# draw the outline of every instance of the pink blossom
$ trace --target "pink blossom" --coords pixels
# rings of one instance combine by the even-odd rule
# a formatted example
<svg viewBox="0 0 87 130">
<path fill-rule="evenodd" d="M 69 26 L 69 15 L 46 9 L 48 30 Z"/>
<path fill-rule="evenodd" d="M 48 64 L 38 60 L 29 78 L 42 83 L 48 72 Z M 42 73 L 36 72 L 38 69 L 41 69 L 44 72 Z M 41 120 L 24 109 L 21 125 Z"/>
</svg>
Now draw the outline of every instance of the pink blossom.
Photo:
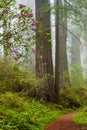
<svg viewBox="0 0 87 130">
<path fill-rule="evenodd" d="M 43 57 L 44 56 L 40 55 L 40 59 L 43 59 Z"/>
<path fill-rule="evenodd" d="M 33 18 L 32 22 L 36 23 L 38 22 L 34 19 Z"/>
<path fill-rule="evenodd" d="M 5 12 L 9 12 L 10 10 L 10 8 L 6 7 L 8 8 L 4 8 L 3 11 Z"/>
<path fill-rule="evenodd" d="M 17 55 L 13 57 L 15 61 L 16 59 L 16 62 L 19 58 Z"/>
<path fill-rule="evenodd" d="M 33 12 L 31 12 L 30 11 L 29 16 L 33 17 Z"/>
<path fill-rule="evenodd" d="M 21 18 L 21 14 L 18 14 L 18 17 Z"/>
<path fill-rule="evenodd" d="M 37 26 L 35 25 L 37 24 L 32 22 L 32 26 Z"/>
<path fill-rule="evenodd" d="M 28 17 L 29 15 L 25 13 L 26 14 L 23 14 L 24 17 Z"/>
<path fill-rule="evenodd" d="M 36 20 L 32 20 L 32 26 L 36 26 L 36 22 L 37 24 Z"/>
<path fill-rule="evenodd" d="M 36 27 L 32 27 L 32 31 L 36 31 Z"/>
<path fill-rule="evenodd" d="M 22 4 L 19 4 L 19 8 L 22 8 L 26 6 Z"/>
<path fill-rule="evenodd" d="M 36 52 L 36 48 L 32 48 L 32 51 L 35 52 Z"/>
<path fill-rule="evenodd" d="M 15 49 L 12 50 L 14 51 L 12 52 L 17 53 L 17 50 Z"/>
</svg>

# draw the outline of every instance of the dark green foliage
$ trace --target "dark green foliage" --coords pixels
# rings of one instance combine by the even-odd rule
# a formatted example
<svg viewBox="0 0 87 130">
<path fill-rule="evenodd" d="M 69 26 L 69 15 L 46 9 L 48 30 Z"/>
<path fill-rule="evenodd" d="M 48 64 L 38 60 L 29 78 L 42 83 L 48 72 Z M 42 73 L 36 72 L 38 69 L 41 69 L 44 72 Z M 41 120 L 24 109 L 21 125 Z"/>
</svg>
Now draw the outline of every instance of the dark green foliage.
<svg viewBox="0 0 87 130">
<path fill-rule="evenodd" d="M 26 101 L 25 99 L 21 98 L 16 94 L 11 93 L 7 92 L 9 93 L 1 94 L 0 97 L 0 128 L 4 130 L 14 130 L 12 129 L 17 130 L 42 130 L 45 126 L 46 123 L 53 119 L 57 117 L 61 114 L 61 111 L 59 110 L 53 109 L 48 106 L 42 104 L 34 100 L 30 99 L 29 99 Z"/>
<path fill-rule="evenodd" d="M 5 59 L 0 59 L 0 90 L 1 92 L 10 91 L 19 92 L 27 89 L 27 90 L 31 89 L 31 87 L 35 86 L 36 82 L 35 84 L 36 79 L 35 81 L 35 75 L 28 69 L 22 66 L 21 63 L 19 66 L 19 63 L 14 61 L 15 60 L 9 59 L 11 58 L 7 58 L 4 60 Z"/>
<path fill-rule="evenodd" d="M 60 91 L 61 95 L 60 96 L 60 104 L 64 106 L 65 107 L 75 108 L 79 108 L 80 106 L 87 105 L 87 99 L 86 101 L 87 97 L 87 87 L 70 87 L 68 88 L 67 88 L 63 90 Z"/>
<path fill-rule="evenodd" d="M 66 78 L 69 78 L 70 76 L 70 84 L 71 82 L 70 86 L 64 85 L 67 87 L 63 88 L 60 88 L 60 104 L 67 108 L 73 108 L 75 109 L 81 107 L 79 106 L 87 105 L 87 99 L 86 101 L 87 97 L 87 89 L 84 78 L 83 79 L 82 67 L 78 64 L 74 64 L 70 66 L 69 67 L 70 72 L 69 77 L 67 76 L 67 72 L 66 74 L 65 72 L 63 76 Z"/>
<path fill-rule="evenodd" d="M 54 84 L 54 77 L 53 76 L 49 74 L 45 74 L 42 78 L 38 78 L 36 83 L 36 87 L 34 87 L 30 90 L 29 95 L 30 97 L 34 97 L 38 100 L 51 102 L 50 101 L 50 100 L 52 97 L 52 95 L 50 93 L 51 89 L 49 85 L 48 84 L 48 80 L 50 84 L 50 81 L 53 81 Z M 52 100 L 51 99 L 51 101 L 52 101 Z"/>
</svg>

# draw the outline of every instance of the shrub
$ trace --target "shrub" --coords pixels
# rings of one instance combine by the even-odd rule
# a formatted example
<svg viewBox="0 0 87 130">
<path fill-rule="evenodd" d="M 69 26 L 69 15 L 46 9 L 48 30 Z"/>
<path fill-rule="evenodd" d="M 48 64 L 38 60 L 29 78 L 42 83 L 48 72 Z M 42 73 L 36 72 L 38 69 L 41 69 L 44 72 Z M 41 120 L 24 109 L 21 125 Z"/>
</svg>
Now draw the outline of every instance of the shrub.
<svg viewBox="0 0 87 130">
<path fill-rule="evenodd" d="M 68 86 L 65 88 L 64 89 L 60 88 L 60 104 L 64 106 L 65 107 L 75 108 L 79 108 L 80 106 L 87 105 L 87 100 L 86 102 L 87 96 L 87 89 L 83 75 L 82 71 L 82 67 L 78 64 L 71 64 L 73 65 L 69 66 L 69 70 L 70 74 L 69 73 L 70 82 L 71 86 Z M 63 76 L 66 78 L 67 76 L 67 74 Z"/>
<path fill-rule="evenodd" d="M 75 108 L 79 108 L 80 106 L 87 105 L 87 100 L 86 102 L 87 96 L 87 87 L 77 87 L 73 86 L 75 87 L 69 87 L 65 89 L 60 91 L 60 104 L 64 106 L 65 107 Z"/>
<path fill-rule="evenodd" d="M 10 58 L 11 59 L 6 58 L 8 59 L 3 60 L 5 59 L 1 59 L 0 62 L 0 90 L 1 92 L 10 91 L 17 91 L 15 92 L 23 91 L 25 89 L 29 90 L 31 87 L 35 86 L 36 82 L 35 84 L 35 77 L 34 73 L 33 73 L 29 70 L 23 66 L 21 65 L 17 62 L 16 62 Z"/>
</svg>

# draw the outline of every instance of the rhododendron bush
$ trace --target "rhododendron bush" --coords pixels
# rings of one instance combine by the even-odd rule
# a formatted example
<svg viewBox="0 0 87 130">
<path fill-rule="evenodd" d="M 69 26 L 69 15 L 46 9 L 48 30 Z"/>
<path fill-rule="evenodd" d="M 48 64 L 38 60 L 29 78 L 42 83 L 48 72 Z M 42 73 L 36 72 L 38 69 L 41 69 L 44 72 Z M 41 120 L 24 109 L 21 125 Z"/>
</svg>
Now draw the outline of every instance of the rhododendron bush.
<svg viewBox="0 0 87 130">
<path fill-rule="evenodd" d="M 31 59 L 34 53 L 32 53 L 35 48 L 34 49 L 35 37 L 36 25 L 36 21 L 33 16 L 32 10 L 28 7 L 22 4 L 17 5 L 17 3 L 13 0 L 0 0 L 0 43 L 3 49 L 4 55 L 5 56 L 10 55 L 16 60 L 20 59 L 22 56 L 22 59 L 27 59 L 25 58 Z"/>
</svg>

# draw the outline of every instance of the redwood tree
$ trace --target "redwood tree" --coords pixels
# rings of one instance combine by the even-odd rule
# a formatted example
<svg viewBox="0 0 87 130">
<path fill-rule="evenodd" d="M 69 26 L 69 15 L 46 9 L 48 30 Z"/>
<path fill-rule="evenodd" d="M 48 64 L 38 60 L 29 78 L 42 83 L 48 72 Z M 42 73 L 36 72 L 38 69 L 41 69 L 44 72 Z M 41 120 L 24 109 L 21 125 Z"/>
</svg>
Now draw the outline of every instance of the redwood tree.
<svg viewBox="0 0 87 130">
<path fill-rule="evenodd" d="M 60 13 L 59 16 L 60 14 L 59 25 L 59 69 L 60 73 L 59 78 L 60 76 L 59 84 L 60 88 L 64 88 L 70 86 L 69 74 L 68 70 L 68 66 L 67 53 L 67 43 L 66 45 L 67 41 L 67 27 L 68 29 L 67 24 L 67 9 L 64 9 L 64 7 L 64 6 L 68 7 L 67 6 L 65 2 L 65 0 L 61 1 L 61 0 L 59 2 L 59 6 L 62 7 L 63 7 L 63 8 L 61 8 L 59 12 Z"/>
<path fill-rule="evenodd" d="M 37 23 L 36 40 L 37 40 L 36 43 L 36 52 L 37 50 L 36 59 L 36 72 L 37 78 L 44 78 L 42 77 L 46 76 L 46 84 L 43 88 L 39 88 L 41 89 L 41 94 L 44 88 L 45 91 L 44 95 L 40 95 L 43 97 L 41 98 L 46 98 L 46 100 L 50 100 L 51 101 L 56 102 L 56 98 L 57 100 L 55 93 L 56 95 L 54 85 L 53 70 L 52 53 L 51 34 L 50 36 L 51 32 L 50 19 L 50 4 L 49 0 L 37 0 L 39 1 L 35 1 L 36 7 L 36 17 Z"/>
</svg>

